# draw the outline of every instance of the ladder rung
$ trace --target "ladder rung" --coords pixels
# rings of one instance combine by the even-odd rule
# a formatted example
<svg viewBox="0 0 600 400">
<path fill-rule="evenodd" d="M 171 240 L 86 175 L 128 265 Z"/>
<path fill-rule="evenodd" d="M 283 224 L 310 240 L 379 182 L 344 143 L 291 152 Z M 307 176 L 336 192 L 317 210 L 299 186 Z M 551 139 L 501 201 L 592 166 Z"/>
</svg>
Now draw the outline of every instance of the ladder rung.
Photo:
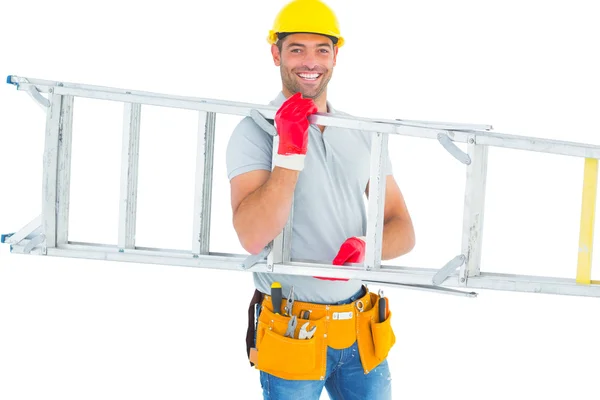
<svg viewBox="0 0 600 400">
<path fill-rule="evenodd" d="M 44 155 L 42 217 L 42 224 L 46 239 L 45 244 L 49 247 L 54 247 L 58 244 L 66 243 L 68 235 L 68 225 L 71 152 L 72 121 L 73 115 L 73 104 L 74 100 L 72 96 L 62 96 L 55 93 L 50 93 L 50 105 L 47 112 Z"/>
<path fill-rule="evenodd" d="M 122 148 L 121 161 L 120 198 L 119 209 L 118 244 L 119 248 L 124 249 L 131 249 L 135 247 L 136 218 L 137 212 L 137 196 L 139 167 L 139 152 L 141 113 L 141 105 L 133 103 L 124 103 Z"/>
<path fill-rule="evenodd" d="M 463 213 L 462 240 L 461 253 L 466 257 L 465 261 L 460 268 L 460 283 L 466 286 L 469 278 L 479 275 L 480 271 L 481 254 L 483 233 L 488 157 L 488 146 L 477 143 L 474 135 L 468 140 L 468 154 L 471 161 L 466 167 L 466 180 Z"/>
<path fill-rule="evenodd" d="M 216 114 L 212 112 L 199 111 L 199 117 L 196 162 L 194 207 L 192 253 L 196 256 L 200 254 L 208 254 L 210 246 L 210 237 L 211 215 L 214 149 L 216 122 Z"/>
<path fill-rule="evenodd" d="M 366 239 L 365 256 L 364 262 L 366 270 L 378 269 L 381 263 L 382 243 L 386 179 L 384 172 L 384 168 L 387 162 L 388 142 L 388 135 L 383 133 L 377 133 L 372 136 L 370 170 L 368 210 Z"/>
<path fill-rule="evenodd" d="M 582 284 L 591 284 L 591 274 L 593 247 L 594 228 L 598 177 L 598 159 L 586 158 L 584 162 L 584 171 L 582 201 L 581 211 L 579 245 L 576 281 Z"/>
</svg>

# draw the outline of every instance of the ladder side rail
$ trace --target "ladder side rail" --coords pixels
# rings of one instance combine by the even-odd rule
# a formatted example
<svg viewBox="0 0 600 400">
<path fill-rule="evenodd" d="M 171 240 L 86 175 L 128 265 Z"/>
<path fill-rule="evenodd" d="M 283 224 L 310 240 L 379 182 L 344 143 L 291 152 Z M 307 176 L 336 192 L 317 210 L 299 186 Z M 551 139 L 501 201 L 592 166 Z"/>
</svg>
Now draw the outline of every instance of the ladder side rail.
<svg viewBox="0 0 600 400">
<path fill-rule="evenodd" d="M 327 126 L 345 127 L 367 131 L 374 133 L 380 132 L 435 139 L 439 130 L 449 130 L 453 141 L 465 143 L 472 134 L 476 134 L 478 143 L 500 147 L 536 151 L 547 153 L 594 158 L 600 158 L 600 145 L 514 135 L 496 132 L 488 132 L 492 125 L 463 124 L 419 121 L 391 120 L 335 116 L 316 114 L 309 118 L 311 123 Z M 57 93 L 84 97 L 146 104 L 224 113 L 244 116 L 249 115 L 250 110 L 258 110 L 267 118 L 273 118 L 277 109 L 271 106 L 184 96 L 176 96 L 156 93 L 110 88 L 79 84 L 70 84 L 10 76 L 10 81 L 17 86 L 17 90 L 26 90 L 35 84 L 28 82 L 47 82 L 48 86 L 39 83 L 37 87 L 41 92 L 53 90 Z M 485 129 L 472 129 L 474 125 Z"/>
<path fill-rule="evenodd" d="M 476 143 L 489 146 L 510 149 L 531 151 L 549 154 L 588 158 L 600 158 L 600 146 L 598 145 L 559 140 L 514 135 L 496 132 L 478 132 L 473 133 L 476 137 Z M 468 135 L 467 140 L 472 136 Z M 458 142 L 463 140 L 454 140 Z"/>
<path fill-rule="evenodd" d="M 185 99 L 174 99 L 167 96 L 161 97 L 105 92 L 61 87 L 57 87 L 54 92 L 75 96 L 108 101 L 131 102 L 149 105 L 219 113 L 243 116 L 251 116 L 252 111 L 259 111 L 264 118 L 274 119 L 277 109 L 269 106 L 255 104 L 251 106 L 245 106 L 234 102 L 200 101 Z M 310 123 L 319 125 L 361 130 L 375 133 L 379 132 L 409 136 L 437 139 L 438 127 L 426 127 L 394 124 L 390 123 L 372 122 L 367 119 L 337 115 L 317 113 L 308 117 Z M 455 140 L 466 141 L 467 134 L 458 130 L 455 134 Z M 600 145 L 598 149 L 600 155 Z"/>
<path fill-rule="evenodd" d="M 452 141 L 457 142 L 467 143 L 469 136 L 476 135 L 477 143 L 498 147 L 533 151 L 563 155 L 596 158 L 600 158 L 600 145 L 587 144 L 490 132 L 469 130 L 458 130 L 454 128 L 448 128 L 452 133 Z M 144 104 L 229 114 L 244 116 L 249 116 L 252 110 L 258 110 L 264 117 L 273 119 L 276 112 L 274 108 L 262 105 L 256 105 L 252 107 L 242 106 L 234 102 L 198 101 L 129 94 L 121 94 L 80 89 L 66 88 L 58 86 L 54 89 L 56 93 L 98 99 L 140 103 Z M 333 126 L 367 131 L 373 134 L 380 133 L 396 134 L 405 136 L 437 139 L 441 127 L 438 123 L 427 127 L 375 122 L 359 118 L 327 115 L 318 113 L 309 117 L 310 123 L 326 126 Z"/>
<path fill-rule="evenodd" d="M 259 108 L 266 107 L 276 111 L 276 108 L 271 106 L 259 106 L 253 103 L 239 102 L 190 96 L 184 96 L 145 91 L 125 89 L 86 84 L 67 82 L 62 82 L 39 79 L 14 76 L 9 76 L 7 81 L 16 85 L 22 90 L 26 90 L 30 86 L 35 86 L 42 92 L 47 92 L 49 88 L 57 86 L 66 88 L 79 89 L 110 93 L 138 95 L 169 99 L 186 100 L 200 102 L 205 102 L 224 105 L 233 105 L 251 108 Z M 365 118 L 360 119 L 366 122 L 379 122 L 394 125 L 402 125 L 417 126 L 434 129 L 482 130 L 486 131 L 492 129 L 492 125 L 482 124 L 448 122 L 434 122 L 419 120 L 391 119 Z"/>
<path fill-rule="evenodd" d="M 28 78 L 13 76 L 9 76 L 10 82 L 6 82 L 17 86 L 17 90 L 28 91 L 32 88 L 36 88 L 39 93 L 48 93 L 50 89 L 57 87 L 62 87 L 70 89 L 80 89 L 84 90 L 119 94 L 148 96 L 152 97 L 179 100 L 186 100 L 200 102 L 211 102 L 209 103 L 228 105 L 235 104 L 243 107 L 256 108 L 256 104 L 243 102 L 234 102 L 227 100 L 223 100 L 193 96 L 187 96 L 136 90 L 118 88 L 96 85 L 54 81 L 32 78 Z M 463 124 L 468 127 L 475 128 L 482 126 L 477 124 Z M 423 123 L 425 121 L 415 121 Z M 464 126 L 459 123 L 458 126 Z"/>
<path fill-rule="evenodd" d="M 120 252 L 118 246 L 71 243 L 58 248 L 48 248 L 46 254 L 50 256 L 166 265 L 204 268 L 222 270 L 261 272 L 269 272 L 266 261 L 260 261 L 248 269 L 242 269 L 241 264 L 247 255 L 220 253 L 214 253 L 210 255 L 200 255 L 193 259 L 186 251 L 138 248 L 125 252 Z M 277 273 L 284 274 L 332 277 L 385 282 L 389 284 L 414 284 L 431 286 L 432 279 L 440 268 L 428 268 L 382 265 L 376 270 L 366 271 L 362 264 L 347 264 L 340 266 L 303 261 L 293 261 L 289 263 L 281 263 L 277 265 Z M 600 284 L 592 282 L 588 285 L 577 284 L 576 279 L 481 272 L 478 276 L 470 279 L 468 287 L 474 289 L 482 289 L 595 297 L 600 297 Z M 458 272 L 454 271 L 445 281 L 443 287 L 463 288 L 458 279 Z M 26 239 L 13 246 L 13 253 L 23 254 L 28 242 L 35 239 Z M 34 248 L 30 254 L 44 254 L 40 248 Z"/>
</svg>

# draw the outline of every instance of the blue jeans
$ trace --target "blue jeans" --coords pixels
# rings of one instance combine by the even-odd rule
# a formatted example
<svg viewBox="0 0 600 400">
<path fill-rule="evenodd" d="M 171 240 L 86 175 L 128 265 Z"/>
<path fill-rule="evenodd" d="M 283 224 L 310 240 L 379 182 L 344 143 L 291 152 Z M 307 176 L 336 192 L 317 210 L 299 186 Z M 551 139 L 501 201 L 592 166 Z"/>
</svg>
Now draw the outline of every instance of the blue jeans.
<svg viewBox="0 0 600 400">
<path fill-rule="evenodd" d="M 319 400 L 324 387 L 332 400 L 391 400 L 391 375 L 387 360 L 385 360 L 369 373 L 365 375 L 361 362 L 357 342 L 348 348 L 339 350 L 328 347 L 327 353 L 327 363 L 325 380 L 288 380 L 260 371 L 260 381 L 263 392 L 264 400 Z M 363 296 L 364 288 L 349 299 L 334 304 L 350 303 Z"/>
<path fill-rule="evenodd" d="M 367 374 L 364 374 L 356 341 L 352 346 L 346 349 L 339 350 L 328 348 L 327 359 L 327 369 L 325 380 L 285 380 L 260 371 L 260 380 L 263 391 L 264 400 L 319 400 L 324 386 L 332 400 L 391 400 L 391 377 L 387 359 Z"/>
</svg>

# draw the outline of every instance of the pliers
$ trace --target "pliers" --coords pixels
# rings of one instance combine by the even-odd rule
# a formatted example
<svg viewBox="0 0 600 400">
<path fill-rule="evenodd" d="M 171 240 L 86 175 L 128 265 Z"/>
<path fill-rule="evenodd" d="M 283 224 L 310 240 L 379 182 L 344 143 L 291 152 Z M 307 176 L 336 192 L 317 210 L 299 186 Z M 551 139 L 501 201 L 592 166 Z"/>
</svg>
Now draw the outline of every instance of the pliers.
<svg viewBox="0 0 600 400">
<path fill-rule="evenodd" d="M 294 338 L 294 336 L 297 324 L 297 317 L 294 315 L 293 315 L 290 320 L 288 324 L 288 326 L 284 336 L 287 337 Z"/>
<path fill-rule="evenodd" d="M 294 288 L 292 285 L 290 292 L 288 296 L 286 305 L 284 309 L 287 316 L 291 316 L 286 332 L 284 336 L 287 337 L 294 338 L 295 331 L 297 326 L 297 317 L 294 315 L 292 315 L 294 300 Z"/>
<path fill-rule="evenodd" d="M 285 312 L 287 316 L 291 316 L 292 315 L 294 300 L 294 287 L 292 286 L 289 293 L 286 304 L 285 308 Z"/>
</svg>

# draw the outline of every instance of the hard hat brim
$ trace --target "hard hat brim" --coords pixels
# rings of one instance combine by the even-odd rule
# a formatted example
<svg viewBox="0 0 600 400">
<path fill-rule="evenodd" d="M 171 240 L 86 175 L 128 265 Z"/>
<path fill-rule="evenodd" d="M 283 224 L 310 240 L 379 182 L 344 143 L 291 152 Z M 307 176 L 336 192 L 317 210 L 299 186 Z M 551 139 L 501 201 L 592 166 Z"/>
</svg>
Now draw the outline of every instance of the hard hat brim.
<svg viewBox="0 0 600 400">
<path fill-rule="evenodd" d="M 270 30 L 268 35 L 267 40 L 269 44 L 276 44 L 278 40 L 281 40 L 290 34 L 301 33 L 318 34 L 330 38 L 335 46 L 340 47 L 345 43 L 343 37 L 339 36 L 330 35 L 326 33 L 318 32 L 277 32 Z"/>
</svg>

